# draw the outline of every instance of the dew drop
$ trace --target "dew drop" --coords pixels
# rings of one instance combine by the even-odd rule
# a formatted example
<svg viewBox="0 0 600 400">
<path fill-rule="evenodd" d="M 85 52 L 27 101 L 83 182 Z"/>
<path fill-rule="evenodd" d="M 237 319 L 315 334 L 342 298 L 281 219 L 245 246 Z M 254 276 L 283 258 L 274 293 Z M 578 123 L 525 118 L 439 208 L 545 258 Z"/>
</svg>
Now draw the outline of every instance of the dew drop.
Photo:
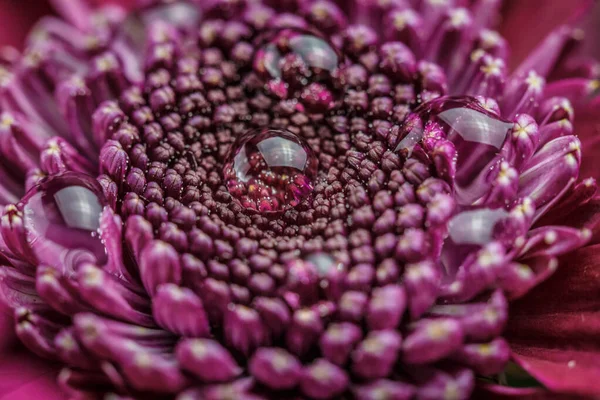
<svg viewBox="0 0 600 400">
<path fill-rule="evenodd" d="M 326 253 L 322 252 L 316 252 L 310 254 L 305 257 L 305 260 L 311 263 L 315 266 L 318 273 L 320 277 L 326 277 L 332 269 L 341 268 L 341 264 L 336 261 L 334 257 Z"/>
<path fill-rule="evenodd" d="M 107 203 L 99 183 L 92 177 L 84 174 L 72 172 L 67 172 L 62 174 L 49 177 L 33 188 L 27 193 L 19 204 L 19 208 L 23 212 L 25 229 L 27 233 L 27 241 L 37 259 L 41 263 L 71 267 L 83 261 L 89 261 L 103 266 L 108 261 L 106 249 L 99 235 L 100 217 L 103 210 Z"/>
<path fill-rule="evenodd" d="M 508 230 L 509 214 L 505 209 L 478 208 L 461 211 L 448 222 L 448 235 L 444 242 L 441 255 L 441 261 L 445 268 L 447 275 L 453 277 L 464 260 L 471 254 L 479 250 L 484 246 L 491 242 L 503 239 L 504 231 Z"/>
<path fill-rule="evenodd" d="M 419 106 L 406 120 L 401 129 L 399 136 L 400 140 L 395 149 L 398 152 L 404 152 L 410 155 L 417 143 L 429 136 L 435 135 L 435 131 L 441 129 L 445 135 L 455 146 L 457 153 L 455 183 L 455 195 L 457 202 L 461 205 L 471 205 L 489 190 L 491 183 L 487 181 L 487 174 L 490 170 L 501 158 L 500 151 L 513 124 L 503 119 L 482 107 L 480 103 L 474 97 L 444 97 L 432 100 Z"/>
<path fill-rule="evenodd" d="M 341 93 L 336 86 L 336 79 L 340 73 L 342 65 L 342 57 L 331 43 L 324 37 L 317 33 L 297 28 L 283 28 L 270 30 L 257 38 L 257 50 L 254 56 L 254 70 L 267 81 L 267 88 L 283 98 L 291 98 L 298 99 L 307 111 L 317 113 L 326 111 L 334 107 L 336 98 Z"/>
<path fill-rule="evenodd" d="M 264 128 L 250 131 L 242 135 L 233 143 L 224 166 L 223 174 L 229 192 L 244 208 L 262 213 L 282 212 L 297 205 L 312 193 L 317 172 L 318 160 L 305 140 L 291 132 L 284 130 Z"/>
<path fill-rule="evenodd" d="M 143 48 L 146 46 L 147 32 L 148 28 L 158 21 L 162 21 L 179 29 L 191 29 L 198 26 L 202 16 L 200 8 L 186 1 L 173 1 L 164 0 L 153 2 L 134 12 L 130 13 L 118 30 L 118 38 L 123 40 L 131 46 Z"/>
</svg>

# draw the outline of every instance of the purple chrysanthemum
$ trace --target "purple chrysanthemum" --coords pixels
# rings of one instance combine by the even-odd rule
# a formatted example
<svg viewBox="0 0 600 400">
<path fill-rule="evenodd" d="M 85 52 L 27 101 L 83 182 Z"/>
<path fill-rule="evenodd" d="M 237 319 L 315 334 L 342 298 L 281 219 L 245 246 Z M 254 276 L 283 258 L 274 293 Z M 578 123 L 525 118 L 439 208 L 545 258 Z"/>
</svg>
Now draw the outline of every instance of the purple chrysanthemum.
<svg viewBox="0 0 600 400">
<path fill-rule="evenodd" d="M 1 222 L 1 296 L 15 311 L 17 334 L 30 349 L 65 366 L 59 378 L 67 393 L 83 398 L 206 399 L 467 399 L 479 378 L 492 379 L 506 367 L 511 352 L 502 334 L 508 315 L 508 300 L 522 296 L 557 269 L 557 257 L 585 245 L 596 220 L 583 211 L 597 193 L 594 179 L 579 180 L 580 143 L 573 131 L 573 104 L 598 102 L 600 68 L 579 68 L 579 76 L 554 81 L 555 66 L 577 40 L 577 31 L 567 27 L 556 30 L 509 78 L 506 71 L 507 44 L 490 26 L 495 18 L 500 1 L 439 1 L 215 0 L 203 2 L 152 2 L 130 14 L 114 7 L 92 12 L 78 2 L 69 3 L 70 23 L 51 18 L 40 23 L 23 55 L 3 54 L 0 66 L 0 201 L 5 207 Z"/>
</svg>

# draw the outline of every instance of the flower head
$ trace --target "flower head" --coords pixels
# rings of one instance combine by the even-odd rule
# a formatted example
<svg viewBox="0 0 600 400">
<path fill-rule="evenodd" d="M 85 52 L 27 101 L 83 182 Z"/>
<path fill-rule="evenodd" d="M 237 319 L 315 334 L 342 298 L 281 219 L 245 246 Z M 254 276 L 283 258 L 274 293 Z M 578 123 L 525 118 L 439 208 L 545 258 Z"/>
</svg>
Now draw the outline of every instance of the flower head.
<svg viewBox="0 0 600 400">
<path fill-rule="evenodd" d="M 497 11 L 478 3 L 467 9 L 445 1 L 358 1 L 305 0 L 277 2 L 215 0 L 210 2 L 154 1 L 129 12 L 117 7 L 89 11 L 83 2 L 67 8 L 68 22 L 52 18 L 39 23 L 23 56 L 3 59 L 0 70 L 1 231 L 2 260 L 0 294 L 15 311 L 17 336 L 33 351 L 65 365 L 59 379 L 65 390 L 74 395 L 193 399 L 274 399 L 296 394 L 311 398 L 465 399 L 471 397 L 478 378 L 501 374 L 510 358 L 510 346 L 502 336 L 509 315 L 508 300 L 520 298 L 555 272 L 559 258 L 587 244 L 598 217 L 593 209 L 597 187 L 594 179 L 579 176 L 583 148 L 572 127 L 577 108 L 598 104 L 599 76 L 584 68 L 582 74 L 558 80 L 562 58 L 578 33 L 568 26 L 556 30 L 510 77 L 507 71 L 507 43 L 489 27 Z"/>
</svg>

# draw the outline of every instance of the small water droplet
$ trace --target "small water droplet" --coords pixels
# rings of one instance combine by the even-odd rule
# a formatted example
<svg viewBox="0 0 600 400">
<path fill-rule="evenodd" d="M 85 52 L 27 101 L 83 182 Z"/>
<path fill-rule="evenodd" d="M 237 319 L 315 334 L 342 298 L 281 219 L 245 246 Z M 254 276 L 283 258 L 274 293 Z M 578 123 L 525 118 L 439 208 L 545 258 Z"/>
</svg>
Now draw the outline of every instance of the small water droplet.
<svg viewBox="0 0 600 400">
<path fill-rule="evenodd" d="M 250 131 L 242 135 L 233 143 L 224 167 L 224 178 L 229 191 L 245 208 L 263 213 L 282 212 L 297 205 L 312 193 L 313 185 L 317 172 L 318 160 L 305 140 L 291 132 L 283 130 L 264 128 Z"/>
<path fill-rule="evenodd" d="M 448 223 L 448 237 L 445 239 L 441 255 L 441 259 L 448 275 L 453 277 L 464 260 L 471 254 L 477 251 L 490 242 L 503 239 L 504 228 L 507 228 L 509 213 L 503 209 L 477 208 L 463 211 L 454 216 Z"/>
<path fill-rule="evenodd" d="M 28 243 L 39 262 L 54 265 L 61 265 L 71 267 L 82 261 L 89 261 L 101 265 L 106 264 L 107 260 L 106 250 L 98 232 L 100 225 L 100 218 L 102 211 L 107 204 L 99 184 L 94 178 L 84 174 L 71 172 L 49 177 L 33 188 L 26 194 L 19 205 L 23 214 Z"/>
<path fill-rule="evenodd" d="M 317 252 L 309 254 L 305 258 L 305 260 L 315 265 L 317 271 L 320 277 L 326 277 L 330 270 L 337 268 L 342 268 L 342 265 L 340 263 L 336 262 L 335 258 L 328 254 L 323 252 Z"/>
<path fill-rule="evenodd" d="M 407 118 L 401 129 L 399 136 L 400 141 L 396 147 L 396 151 L 406 152 L 409 157 L 416 144 L 429 134 L 437 129 L 442 129 L 446 136 L 454 145 L 457 152 L 455 186 L 456 191 L 455 196 L 460 205 L 471 205 L 488 191 L 491 183 L 486 181 L 487 174 L 490 169 L 501 157 L 499 153 L 513 124 L 486 110 L 475 98 L 464 96 L 438 98 L 421 105 Z"/>
<path fill-rule="evenodd" d="M 309 112 L 325 112 L 333 107 L 339 91 L 336 87 L 335 81 L 341 71 L 342 63 L 342 57 L 329 41 L 318 33 L 296 28 L 273 29 L 260 36 L 257 40 L 257 50 L 254 56 L 254 68 L 257 73 L 268 81 L 266 86 L 282 98 L 298 98 Z"/>
<path fill-rule="evenodd" d="M 186 1 L 169 1 L 163 0 L 148 5 L 132 13 L 130 13 L 118 30 L 118 38 L 124 40 L 132 46 L 144 48 L 146 46 L 147 30 L 150 26 L 159 21 L 165 22 L 172 26 L 182 29 L 190 29 L 197 26 L 202 18 L 202 14 L 199 7 L 193 5 Z"/>
</svg>

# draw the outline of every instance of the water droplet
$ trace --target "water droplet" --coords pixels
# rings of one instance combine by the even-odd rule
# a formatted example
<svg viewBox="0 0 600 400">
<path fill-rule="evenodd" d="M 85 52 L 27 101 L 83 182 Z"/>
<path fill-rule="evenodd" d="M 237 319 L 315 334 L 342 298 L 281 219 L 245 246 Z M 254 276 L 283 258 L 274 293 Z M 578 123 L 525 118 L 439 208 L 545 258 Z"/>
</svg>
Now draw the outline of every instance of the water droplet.
<svg viewBox="0 0 600 400">
<path fill-rule="evenodd" d="M 102 211 L 107 204 L 99 184 L 94 178 L 84 174 L 71 172 L 49 177 L 33 188 L 24 197 L 19 205 L 23 214 L 28 243 L 40 263 L 71 267 L 82 261 L 89 261 L 103 266 L 107 261 L 107 252 L 98 232 L 100 225 L 100 218 Z"/>
<path fill-rule="evenodd" d="M 224 176 L 227 187 L 232 196 L 240 202 L 243 207 L 263 213 L 281 212 L 297 205 L 311 194 L 317 171 L 318 161 L 307 142 L 290 131 L 266 128 L 249 131 L 238 138 L 233 144 L 224 167 Z"/>
<path fill-rule="evenodd" d="M 339 91 L 336 87 L 335 81 L 341 70 L 342 58 L 333 45 L 326 38 L 315 32 L 294 28 L 273 29 L 257 38 L 257 50 L 254 57 L 254 68 L 257 73 L 268 81 L 266 86 L 280 97 L 299 99 L 304 107 L 311 112 L 324 112 L 332 108 L 335 104 L 335 99 Z"/>
<path fill-rule="evenodd" d="M 172 26 L 182 29 L 190 29 L 198 26 L 202 16 L 199 8 L 186 1 L 169 1 L 163 0 L 147 6 L 135 12 L 129 14 L 120 28 L 118 34 L 130 44 L 134 46 L 144 48 L 146 44 L 147 32 L 148 27 L 158 21 L 163 21 Z"/>
<path fill-rule="evenodd" d="M 509 214 L 506 210 L 502 209 L 479 208 L 466 210 L 459 213 L 450 220 L 448 226 L 448 237 L 445 239 L 441 255 L 441 259 L 448 275 L 453 277 L 464 260 L 471 254 L 477 251 L 490 242 L 497 240 L 502 240 L 504 231 L 507 227 Z"/>
<path fill-rule="evenodd" d="M 305 257 L 305 260 L 311 263 L 315 266 L 318 273 L 320 277 L 326 277 L 330 270 L 338 268 L 342 268 L 341 264 L 336 261 L 334 257 L 326 253 L 322 252 L 316 252 L 310 254 Z"/>
<path fill-rule="evenodd" d="M 403 151 L 409 155 L 417 143 L 440 128 L 454 145 L 457 152 L 455 184 L 457 202 L 462 205 L 471 205 L 489 190 L 490 182 L 486 182 L 487 174 L 493 166 L 501 157 L 499 153 L 513 124 L 485 109 L 481 105 L 476 98 L 466 97 L 444 97 L 432 100 L 419 106 L 407 119 L 401 130 L 396 151 Z"/>
</svg>

